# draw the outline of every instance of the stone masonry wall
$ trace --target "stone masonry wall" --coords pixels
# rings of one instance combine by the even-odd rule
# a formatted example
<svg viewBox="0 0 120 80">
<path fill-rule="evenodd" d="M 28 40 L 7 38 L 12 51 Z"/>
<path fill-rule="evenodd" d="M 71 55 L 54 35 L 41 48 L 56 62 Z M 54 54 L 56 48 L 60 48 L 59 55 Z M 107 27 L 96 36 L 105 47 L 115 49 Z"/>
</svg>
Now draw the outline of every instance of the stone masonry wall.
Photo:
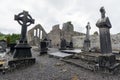
<svg viewBox="0 0 120 80">
<path fill-rule="evenodd" d="M 70 21 L 65 23 L 64 22 L 62 29 L 60 29 L 58 24 L 53 26 L 52 30 L 48 33 L 48 37 L 51 41 L 53 47 L 59 46 L 61 41 L 61 38 L 63 38 L 68 42 L 70 42 L 71 41 L 73 36 L 78 36 L 83 35 L 85 34 L 74 31 L 74 28 L 73 23 L 72 25 Z"/>
<path fill-rule="evenodd" d="M 119 51 L 120 51 L 120 33 L 118 34 L 111 35 L 111 36 L 112 50 Z M 74 36 L 73 38 L 72 36 L 73 42 L 74 47 L 79 48 L 83 47 L 84 40 L 85 36 Z M 99 35 L 92 35 L 90 36 L 91 44 L 91 48 L 96 47 L 100 49 L 100 46 Z"/>
<path fill-rule="evenodd" d="M 59 45 L 61 36 L 61 28 L 60 30 L 59 25 L 54 25 L 52 29 L 48 35 L 49 39 L 51 40 L 52 46 L 57 47 Z"/>
</svg>

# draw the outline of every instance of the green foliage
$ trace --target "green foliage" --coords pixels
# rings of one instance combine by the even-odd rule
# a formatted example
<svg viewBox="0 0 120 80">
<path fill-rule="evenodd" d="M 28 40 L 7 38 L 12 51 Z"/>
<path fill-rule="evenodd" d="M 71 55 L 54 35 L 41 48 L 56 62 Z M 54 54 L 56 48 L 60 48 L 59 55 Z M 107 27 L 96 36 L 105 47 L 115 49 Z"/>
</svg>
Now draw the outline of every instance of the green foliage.
<svg viewBox="0 0 120 80">
<path fill-rule="evenodd" d="M 97 35 L 98 35 L 98 32 L 96 31 L 92 34 Z"/>
<path fill-rule="evenodd" d="M 20 36 L 20 34 L 15 34 L 9 35 L 11 34 L 6 35 L 4 34 L 0 34 L 0 40 L 6 40 L 8 44 L 11 43 L 16 43 L 16 40 L 19 40 Z"/>
<path fill-rule="evenodd" d="M 16 43 L 16 40 L 19 40 L 20 36 L 20 34 L 11 34 L 13 35 L 9 35 L 5 36 L 7 37 L 7 42 L 10 43 Z"/>
<path fill-rule="evenodd" d="M 0 40 L 5 40 L 6 39 L 4 35 L 0 35 Z"/>
</svg>

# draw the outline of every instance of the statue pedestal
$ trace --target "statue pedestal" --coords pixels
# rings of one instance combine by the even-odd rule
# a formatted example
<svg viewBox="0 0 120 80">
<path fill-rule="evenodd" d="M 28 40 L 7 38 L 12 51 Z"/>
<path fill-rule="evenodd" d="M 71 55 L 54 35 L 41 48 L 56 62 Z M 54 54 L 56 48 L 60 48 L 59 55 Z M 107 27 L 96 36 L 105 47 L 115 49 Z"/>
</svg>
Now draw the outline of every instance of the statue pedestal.
<svg viewBox="0 0 120 80">
<path fill-rule="evenodd" d="M 110 53 L 112 54 L 102 54 L 98 57 L 99 61 L 98 60 L 99 66 L 99 67 L 103 68 L 101 67 L 107 67 L 105 68 L 109 67 L 108 68 L 116 63 L 116 59 L 114 54 Z"/>
<path fill-rule="evenodd" d="M 111 53 L 107 54 L 101 54 L 98 58 L 99 69 L 102 71 L 110 73 L 108 72 L 117 72 L 115 71 L 119 68 L 117 67 L 120 67 L 120 64 L 116 62 L 116 58 L 114 54 Z"/>
<path fill-rule="evenodd" d="M 84 40 L 84 45 L 83 49 L 85 52 L 89 52 L 90 48 L 90 40 L 86 39 L 88 40 Z"/>
<path fill-rule="evenodd" d="M 17 44 L 15 47 L 15 50 L 13 54 L 14 54 L 13 58 L 23 58 L 32 57 L 31 48 L 28 44 L 27 44 L 19 43 L 21 44 Z"/>
</svg>

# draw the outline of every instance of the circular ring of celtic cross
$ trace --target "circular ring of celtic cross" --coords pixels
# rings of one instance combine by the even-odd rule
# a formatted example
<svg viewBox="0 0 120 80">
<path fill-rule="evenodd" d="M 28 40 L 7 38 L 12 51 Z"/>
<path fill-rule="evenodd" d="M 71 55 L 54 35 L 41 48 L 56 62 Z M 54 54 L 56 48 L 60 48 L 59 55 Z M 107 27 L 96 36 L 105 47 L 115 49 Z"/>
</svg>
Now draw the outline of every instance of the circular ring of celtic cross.
<svg viewBox="0 0 120 80">
<path fill-rule="evenodd" d="M 33 23 L 32 19 L 33 21 L 32 17 L 27 13 L 29 12 L 24 11 L 23 12 L 18 14 L 17 17 L 20 19 L 17 20 L 20 25 L 24 25 L 28 26 L 32 24 Z"/>
</svg>

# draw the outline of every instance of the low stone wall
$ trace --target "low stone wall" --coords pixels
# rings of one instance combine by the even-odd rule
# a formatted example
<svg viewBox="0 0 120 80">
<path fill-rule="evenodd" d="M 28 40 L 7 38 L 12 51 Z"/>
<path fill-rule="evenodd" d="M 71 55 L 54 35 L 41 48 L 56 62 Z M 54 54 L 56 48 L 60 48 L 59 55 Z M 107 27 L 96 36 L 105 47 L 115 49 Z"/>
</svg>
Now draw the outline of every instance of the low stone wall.
<svg viewBox="0 0 120 80">
<path fill-rule="evenodd" d="M 111 36 L 112 50 L 119 51 L 120 51 L 120 34 L 113 34 L 115 35 L 111 35 Z M 85 37 L 86 36 L 74 36 L 73 38 L 72 36 L 73 42 L 73 46 L 76 48 L 82 48 L 83 46 L 84 41 Z M 92 35 L 90 36 L 91 44 L 91 48 L 98 47 L 96 48 L 100 49 L 100 44 L 99 35 Z"/>
</svg>

